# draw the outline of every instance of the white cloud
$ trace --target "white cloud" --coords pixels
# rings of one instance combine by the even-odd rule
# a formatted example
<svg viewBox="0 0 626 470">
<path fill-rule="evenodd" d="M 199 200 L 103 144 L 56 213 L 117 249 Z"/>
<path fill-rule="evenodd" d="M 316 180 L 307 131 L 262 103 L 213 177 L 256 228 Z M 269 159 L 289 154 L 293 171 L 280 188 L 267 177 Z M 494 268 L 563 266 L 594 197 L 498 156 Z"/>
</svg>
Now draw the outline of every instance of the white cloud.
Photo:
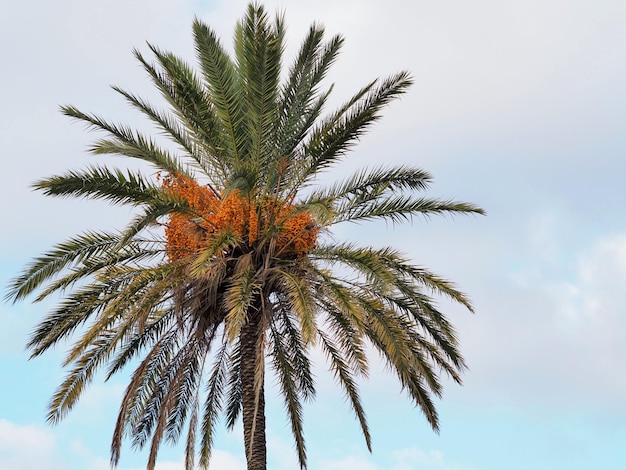
<svg viewBox="0 0 626 470">
<path fill-rule="evenodd" d="M 244 460 L 240 456 L 236 456 L 227 452 L 216 450 L 214 450 L 210 466 L 210 469 L 221 470 L 245 470 L 246 466 Z"/>
<path fill-rule="evenodd" d="M 59 470 L 67 467 L 61 465 L 56 454 L 56 441 L 51 431 L 34 425 L 20 425 L 0 418 L 0 468 L 15 470 Z"/>
<path fill-rule="evenodd" d="M 394 451 L 392 454 L 395 462 L 391 470 L 452 470 L 460 468 L 457 465 L 446 461 L 442 452 L 435 450 L 425 451 L 414 447 Z"/>
<path fill-rule="evenodd" d="M 370 459 L 363 457 L 349 456 L 331 460 L 323 460 L 319 466 L 319 470 L 351 470 L 355 469 L 368 470 L 379 470 L 379 467 L 372 463 Z"/>
<path fill-rule="evenodd" d="M 242 459 L 227 452 L 219 450 L 214 450 L 212 456 L 211 462 L 209 466 L 209 470 L 245 470 L 246 466 Z M 185 466 L 184 461 L 173 461 L 157 462 L 155 470 L 184 470 Z M 110 470 L 109 460 L 101 457 L 98 457 L 91 460 L 88 466 L 88 470 Z M 115 470 L 142 470 L 142 467 L 119 467 Z"/>
<path fill-rule="evenodd" d="M 351 470 L 355 469 L 364 470 L 433 470 L 456 470 L 460 468 L 456 465 L 446 460 L 442 452 L 435 450 L 424 451 L 416 447 L 411 447 L 392 451 L 389 466 L 381 466 L 375 463 L 375 459 L 371 456 L 357 455 L 352 455 L 331 459 L 323 460 L 318 467 L 321 470 Z"/>
<path fill-rule="evenodd" d="M 18 425 L 5 420 L 0 420 L 0 468 L 15 470 L 64 470 L 75 469 L 98 470 L 110 470 L 109 458 L 96 455 L 81 440 L 74 440 L 70 446 L 70 452 L 62 456 L 59 451 L 57 442 L 50 429 L 34 425 Z M 457 468 L 446 461 L 442 453 L 436 450 L 424 451 L 414 447 L 391 452 L 391 470 L 411 470 L 419 468 L 425 470 L 452 470 Z M 344 456 L 322 459 L 317 467 L 321 470 L 351 470 L 357 468 L 361 470 L 383 470 L 370 455 L 363 455 L 361 450 L 347 449 Z M 268 454 L 271 468 L 290 470 L 298 467 L 293 447 L 274 434 L 268 437 Z M 210 469 L 218 470 L 246 470 L 245 459 L 241 456 L 217 449 L 213 452 Z M 184 461 L 164 461 L 157 463 L 156 470 L 184 470 Z M 140 470 L 140 467 L 121 465 L 117 470 Z"/>
<path fill-rule="evenodd" d="M 626 283 L 626 235 L 598 238 L 571 257 L 571 261 L 559 260 L 559 269 L 554 268 L 555 254 L 545 257 L 540 253 L 522 266 L 508 266 L 497 281 L 486 282 L 483 278 L 473 284 L 472 293 L 477 302 L 478 315 L 470 318 L 460 316 L 457 323 L 461 334 L 461 346 L 470 365 L 463 389 L 449 388 L 456 399 L 493 403 L 508 402 L 530 405 L 584 406 L 593 409 L 618 410 L 625 412 L 623 397 L 626 393 L 626 378 L 617 371 L 623 370 L 623 359 L 626 355 L 623 333 L 626 329 L 626 292 L 623 287 Z M 475 253 L 478 258 L 490 259 L 487 246 L 484 254 Z M 511 262 L 516 258 L 509 253 L 507 260 Z M 503 267 L 495 264 L 488 269 Z"/>
<path fill-rule="evenodd" d="M 60 443 L 55 437 L 51 429 L 36 425 L 23 425 L 0 419 L 0 468 L 10 470 L 110 470 L 110 465 L 108 457 L 98 456 L 80 440 L 71 441 L 69 452 L 61 452 L 59 447 Z M 243 458 L 219 449 L 214 449 L 209 469 L 222 470 L 245 470 L 246 466 Z M 157 463 L 156 470 L 184 470 L 184 461 L 162 461 Z M 130 467 L 123 465 L 116 470 L 141 470 L 142 467 Z"/>
</svg>

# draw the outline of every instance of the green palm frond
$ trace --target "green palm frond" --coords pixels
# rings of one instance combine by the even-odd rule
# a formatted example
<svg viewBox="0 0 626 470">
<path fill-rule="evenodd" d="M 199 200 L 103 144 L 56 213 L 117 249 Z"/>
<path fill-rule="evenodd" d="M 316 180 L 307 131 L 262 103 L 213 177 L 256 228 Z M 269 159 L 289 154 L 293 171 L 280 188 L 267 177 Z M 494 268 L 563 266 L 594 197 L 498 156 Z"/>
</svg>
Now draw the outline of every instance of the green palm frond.
<svg viewBox="0 0 626 470">
<path fill-rule="evenodd" d="M 297 174 L 298 165 L 295 160 L 285 156 L 291 156 L 303 140 L 318 118 L 331 90 L 320 93 L 319 87 L 329 68 L 335 60 L 343 43 L 343 39 L 339 36 L 333 37 L 327 44 L 323 43 L 324 29 L 315 25 L 310 28 L 309 32 L 291 69 L 287 80 L 282 89 L 281 94 L 279 115 L 274 139 L 276 148 L 274 152 L 277 157 L 275 165 L 269 166 L 267 191 L 282 192 L 279 176 L 284 172 L 288 174 L 282 180 L 282 185 L 291 180 L 288 175 Z"/>
<path fill-rule="evenodd" d="M 241 366 L 241 352 L 240 341 L 236 341 L 229 356 L 228 373 L 228 394 L 225 413 L 225 425 L 228 430 L 233 429 L 241 413 L 242 401 Z"/>
<path fill-rule="evenodd" d="M 115 294 L 111 292 L 110 286 L 98 283 L 94 283 L 83 287 L 75 291 L 71 297 L 63 301 L 39 323 L 31 335 L 27 347 L 31 352 L 31 359 L 42 354 L 61 340 L 69 336 L 79 327 L 105 307 L 107 301 L 112 299 Z"/>
<path fill-rule="evenodd" d="M 388 192 L 405 190 L 422 191 L 427 189 L 432 177 L 426 171 L 405 166 L 400 167 L 390 168 L 381 167 L 373 169 L 365 169 L 358 171 L 343 181 L 336 183 L 329 187 L 315 191 L 302 203 L 306 205 L 319 200 L 327 200 L 340 201 L 344 199 L 354 199 L 367 197 L 374 199 Z"/>
<path fill-rule="evenodd" d="M 69 273 L 58 279 L 48 284 L 34 300 L 38 302 L 43 300 L 47 297 L 54 293 L 63 292 L 78 283 L 89 278 L 93 275 L 100 273 L 107 268 L 118 265 L 125 265 L 127 266 L 136 265 L 141 262 L 148 262 L 157 258 L 161 258 L 163 254 L 162 248 L 152 249 L 138 249 L 138 245 L 127 244 L 119 251 L 114 249 L 102 256 L 94 256 L 77 267 L 72 268 Z"/>
<path fill-rule="evenodd" d="M 140 97 L 117 87 L 112 88 L 127 99 L 130 104 L 141 112 L 160 128 L 165 135 L 179 146 L 184 153 L 185 160 L 191 159 L 216 185 L 223 185 L 228 177 L 227 167 L 223 162 L 227 160 L 222 154 L 219 142 L 221 137 L 217 128 L 216 118 L 210 107 L 199 111 L 188 103 L 177 103 L 176 92 L 167 88 L 167 92 L 174 109 L 174 115 L 158 110 L 152 105 Z M 151 74 L 166 82 L 163 87 L 170 83 L 156 71 L 151 69 Z M 207 135 L 206 139 L 199 139 L 195 134 L 200 132 Z M 187 114 L 192 116 L 183 115 L 183 108 Z M 140 60 L 145 61 L 139 54 Z M 146 63 L 145 67 L 152 67 Z M 186 93 L 183 97 L 187 97 Z"/>
<path fill-rule="evenodd" d="M 293 364 L 289 348 L 284 337 L 285 329 L 277 330 L 278 325 L 270 327 L 271 348 L 270 350 L 274 367 L 278 374 L 278 379 L 285 406 L 289 419 L 296 446 L 299 461 L 301 467 L 305 467 L 306 463 L 306 450 L 303 432 L 301 393 L 297 381 L 297 366 Z M 282 314 L 282 323 L 289 323 L 290 319 Z M 302 342 L 299 346 L 303 346 Z"/>
<path fill-rule="evenodd" d="M 286 155 L 291 153 L 302 141 L 311 127 L 319 116 L 322 107 L 320 99 L 324 102 L 328 92 L 320 93 L 319 88 L 330 67 L 335 61 L 344 42 L 343 38 L 337 34 L 327 43 L 323 44 L 324 29 L 317 25 L 313 25 L 303 43 L 299 53 L 289 73 L 289 77 L 283 87 L 280 116 L 280 132 L 277 142 L 281 154 Z"/>
<path fill-rule="evenodd" d="M 318 299 L 317 303 L 326 310 L 328 315 L 323 329 L 319 329 L 318 332 L 322 332 L 326 331 L 327 338 L 333 337 L 338 345 L 345 359 L 342 363 L 345 363 L 354 373 L 364 377 L 368 377 L 368 362 L 365 350 L 366 349 L 365 342 L 363 335 L 364 328 L 357 326 L 351 321 L 354 316 L 354 311 L 358 308 L 355 304 L 351 304 L 348 308 L 340 309 L 336 308 L 336 304 L 331 301 L 337 299 L 331 294 L 331 300 Z M 360 309 L 357 315 L 361 317 L 365 316 L 363 311 Z"/>
<path fill-rule="evenodd" d="M 125 173 L 118 169 L 113 170 L 100 166 L 91 166 L 83 171 L 70 171 L 65 174 L 40 180 L 34 183 L 33 187 L 48 196 L 77 197 L 84 197 L 90 199 L 101 199 L 106 200 L 113 204 L 123 204 L 138 205 L 150 203 L 158 198 L 161 191 L 159 187 L 146 179 L 140 173 L 128 171 Z"/>
<path fill-rule="evenodd" d="M 249 151 L 247 143 L 245 138 L 246 134 L 243 128 L 245 120 L 245 107 L 243 97 L 242 84 L 239 82 L 235 65 L 223 48 L 214 32 L 207 26 L 196 19 L 193 26 L 195 45 L 203 77 L 218 119 L 227 137 L 223 140 L 226 146 L 224 152 L 235 167 L 241 163 L 243 156 Z"/>
<path fill-rule="evenodd" d="M 113 136 L 109 139 L 100 139 L 90 147 L 90 152 L 96 155 L 103 154 L 110 154 L 135 158 L 149 162 L 158 169 L 176 174 L 186 174 L 185 170 L 178 160 L 167 151 L 161 148 L 151 139 L 125 126 L 116 125 L 94 115 L 84 113 L 72 106 L 64 106 L 60 109 L 66 115 L 86 123 L 90 128 L 107 132 Z"/>
<path fill-rule="evenodd" d="M 369 323 L 366 334 L 370 340 L 382 354 L 391 369 L 397 376 L 404 390 L 406 390 L 417 406 L 421 409 L 432 428 L 437 431 L 439 427 L 438 415 L 431 398 L 431 391 L 438 396 L 440 395 L 441 387 L 432 368 L 419 351 L 411 347 L 412 341 L 418 339 L 417 333 L 412 331 L 409 324 L 393 310 L 389 309 L 382 310 L 381 302 L 375 299 L 371 300 L 365 298 L 361 301 L 363 308 L 367 310 Z"/>
<path fill-rule="evenodd" d="M 245 95 L 247 135 L 250 141 L 246 159 L 256 175 L 271 162 L 272 154 L 270 149 L 278 113 L 277 103 L 280 83 L 281 59 L 284 47 L 284 27 L 282 18 L 278 16 L 272 26 L 262 7 L 250 5 L 247 13 L 243 20 L 239 22 L 235 30 L 235 49 L 236 65 Z"/>
<path fill-rule="evenodd" d="M 393 279 L 396 288 L 404 286 L 423 299 L 428 299 L 419 288 L 423 287 L 436 294 L 445 296 L 465 306 L 468 310 L 473 311 L 472 305 L 468 298 L 450 282 L 422 267 L 415 266 L 399 251 L 389 247 L 375 249 L 370 247 L 365 248 L 349 243 L 321 244 L 310 255 L 315 259 L 329 263 L 342 263 L 361 272 L 371 282 L 377 283 L 376 279 L 367 274 L 379 272 L 388 279 Z M 437 319 L 438 322 L 442 321 L 443 317 Z"/>
<path fill-rule="evenodd" d="M 212 173 L 219 169 L 222 177 L 226 177 L 228 165 L 232 167 L 233 163 L 229 158 L 229 153 L 225 151 L 228 144 L 228 137 L 224 135 L 221 122 L 202 82 L 191 68 L 181 59 L 170 53 L 163 52 L 155 46 L 149 45 L 159 63 L 162 73 L 144 59 L 137 50 L 135 54 L 171 106 L 175 116 L 193 138 L 193 142 L 188 138 L 184 140 L 184 148 L 189 152 L 188 156 L 194 160 L 205 173 Z M 165 127 L 174 140 L 180 142 L 182 134 L 171 126 L 171 118 Z M 152 112 L 148 111 L 148 116 L 155 120 L 150 116 Z M 172 133 L 169 129 L 173 129 L 176 133 Z"/>
<path fill-rule="evenodd" d="M 392 100 L 404 92 L 412 83 L 408 72 L 402 72 L 385 80 L 376 88 L 376 81 L 372 82 L 358 92 L 338 111 L 321 122 L 313 131 L 303 148 L 304 157 L 307 164 L 304 168 L 303 182 L 315 177 L 321 171 L 338 162 L 345 154 L 358 140 L 371 125 L 381 117 L 380 110 Z"/>
<path fill-rule="evenodd" d="M 129 331 L 136 327 L 141 329 L 146 322 L 148 317 L 153 311 L 161 309 L 167 301 L 169 293 L 173 290 L 172 282 L 177 283 L 176 277 L 164 277 L 163 270 L 153 269 L 132 270 L 120 289 L 116 289 L 115 294 L 101 304 L 105 305 L 99 311 L 96 319 L 69 351 L 65 360 L 65 364 L 69 364 L 104 333 L 115 332 L 114 336 L 107 336 L 111 341 L 113 350 L 116 343 L 124 338 Z"/>
<path fill-rule="evenodd" d="M 413 216 L 420 215 L 427 217 L 436 214 L 457 214 L 466 213 L 483 214 L 483 210 L 472 204 L 446 200 L 441 200 L 389 194 L 371 199 L 366 196 L 365 200 L 350 200 L 338 205 L 333 223 L 350 222 L 355 222 L 378 219 L 389 220 L 395 223 L 402 223 L 411 220 Z"/>
<path fill-rule="evenodd" d="M 222 407 L 222 400 L 226 379 L 226 369 L 229 356 L 230 344 L 225 341 L 216 353 L 211 375 L 207 382 L 207 392 L 203 408 L 202 427 L 202 436 L 200 448 L 200 464 L 203 468 L 208 466 L 210 460 L 213 444 L 214 428 L 215 422 Z"/>
<path fill-rule="evenodd" d="M 9 286 L 6 299 L 15 301 L 23 299 L 39 288 L 47 281 L 68 267 L 77 266 L 89 259 L 107 252 L 117 246 L 120 240 L 119 234 L 107 233 L 87 232 L 63 243 L 56 245 L 54 249 L 35 259 L 24 269 L 22 274 L 15 278 Z"/>
<path fill-rule="evenodd" d="M 320 337 L 322 347 L 328 358 L 330 363 L 331 371 L 334 373 L 335 377 L 344 390 L 352 408 L 358 420 L 368 448 L 371 452 L 372 448 L 371 441 L 371 436 L 364 411 L 353 374 L 348 365 L 340 350 L 330 339 L 330 338 L 321 331 L 318 332 Z"/>
</svg>

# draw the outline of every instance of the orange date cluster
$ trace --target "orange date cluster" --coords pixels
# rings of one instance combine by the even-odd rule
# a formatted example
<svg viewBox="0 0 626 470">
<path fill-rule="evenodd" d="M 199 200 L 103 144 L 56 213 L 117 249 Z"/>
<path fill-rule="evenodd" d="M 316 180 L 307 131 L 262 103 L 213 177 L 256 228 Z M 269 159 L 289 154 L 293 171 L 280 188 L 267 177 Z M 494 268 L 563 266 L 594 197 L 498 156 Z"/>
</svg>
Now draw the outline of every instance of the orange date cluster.
<svg viewBox="0 0 626 470">
<path fill-rule="evenodd" d="M 276 253 L 285 257 L 302 256 L 315 247 L 319 228 L 310 212 L 298 209 L 295 205 L 280 201 L 270 195 L 256 200 L 245 196 L 238 190 L 233 190 L 223 197 L 209 187 L 200 185 L 196 180 L 182 175 L 168 175 L 162 178 L 158 175 L 164 188 L 186 201 L 194 214 L 171 213 L 165 229 L 167 255 L 172 262 L 200 252 L 217 235 L 227 232 L 236 237 L 252 249 L 258 240 L 272 234 L 276 236 Z"/>
</svg>

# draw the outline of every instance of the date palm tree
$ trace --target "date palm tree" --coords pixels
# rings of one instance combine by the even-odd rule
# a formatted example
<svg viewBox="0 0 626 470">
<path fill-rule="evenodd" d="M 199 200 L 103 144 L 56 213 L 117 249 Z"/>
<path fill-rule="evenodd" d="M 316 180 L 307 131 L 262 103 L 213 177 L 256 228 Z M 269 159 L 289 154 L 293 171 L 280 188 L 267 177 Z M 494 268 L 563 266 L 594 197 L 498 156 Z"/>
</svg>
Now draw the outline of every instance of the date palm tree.
<svg viewBox="0 0 626 470">
<path fill-rule="evenodd" d="M 282 17 L 271 19 L 260 5 L 251 4 L 235 31 L 233 56 L 227 54 L 213 31 L 198 19 L 193 25 L 198 71 L 175 55 L 151 45 L 152 62 L 137 51 L 133 52 L 168 105 L 159 109 L 133 93 L 114 88 L 169 139 L 169 144 L 67 105 L 62 112 L 106 134 L 89 148 L 94 155 L 109 154 L 147 161 L 150 171 L 132 170 L 96 165 L 39 180 L 33 186 L 48 196 L 101 199 L 134 207 L 133 218 L 121 232 L 87 232 L 61 243 L 32 261 L 10 284 L 8 298 L 17 301 L 35 293 L 38 302 L 57 292 L 65 296 L 34 330 L 28 346 L 37 357 L 59 342 L 75 338 L 64 364 L 70 371 L 51 399 L 47 419 L 56 424 L 70 411 L 99 369 L 108 379 L 131 363 L 136 366 L 122 400 L 112 438 L 111 463 L 117 465 L 123 440 L 130 439 L 135 447 L 150 446 L 147 468 L 153 470 L 161 442 L 186 439 L 186 468 L 208 467 L 217 419 L 222 415 L 229 429 L 242 417 L 248 470 L 266 469 L 265 367 L 274 369 L 289 420 L 301 468 L 307 467 L 301 408 L 315 393 L 310 357 L 312 347 L 324 353 L 336 380 L 345 393 L 370 449 L 370 435 L 356 380 L 368 374 L 367 347 L 377 349 L 435 431 L 439 420 L 431 397 L 441 395 L 440 371 L 460 383 L 464 364 L 452 326 L 434 304 L 431 295 L 444 295 L 472 310 L 469 301 L 452 284 L 410 261 L 395 249 L 365 247 L 332 238 L 332 227 L 341 223 L 382 220 L 398 223 L 419 215 L 483 212 L 472 204 L 421 197 L 431 178 L 425 171 L 409 166 L 381 166 L 362 170 L 324 187 L 319 176 L 340 164 L 350 149 L 380 116 L 382 108 L 405 91 L 412 81 L 405 71 L 383 80 L 370 81 L 335 112 L 322 113 L 330 92 L 320 86 L 344 41 L 338 35 L 325 42 L 323 27 L 312 25 L 291 67 L 281 76 L 285 29 Z"/>
</svg>

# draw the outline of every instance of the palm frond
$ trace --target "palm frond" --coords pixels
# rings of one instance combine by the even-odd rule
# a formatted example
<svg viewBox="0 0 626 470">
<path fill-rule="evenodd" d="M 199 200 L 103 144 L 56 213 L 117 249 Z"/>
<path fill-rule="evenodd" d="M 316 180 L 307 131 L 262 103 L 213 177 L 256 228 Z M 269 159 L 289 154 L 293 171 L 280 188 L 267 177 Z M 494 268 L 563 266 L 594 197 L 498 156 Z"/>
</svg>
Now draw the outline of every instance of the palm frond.
<svg viewBox="0 0 626 470">
<path fill-rule="evenodd" d="M 184 167 L 168 152 L 158 147 L 154 141 L 138 132 L 124 126 L 116 125 L 94 115 L 84 113 L 72 106 L 62 106 L 61 111 L 68 116 L 84 122 L 93 129 L 106 131 L 113 136 L 109 139 L 100 139 L 90 147 L 90 151 L 94 154 L 111 154 L 144 160 L 154 165 L 157 169 L 169 172 L 173 174 L 186 174 Z"/>
<path fill-rule="evenodd" d="M 47 421 L 51 423 L 56 424 L 72 409 L 80 397 L 85 388 L 91 381 L 98 368 L 108 357 L 110 353 L 109 344 L 105 338 L 91 343 L 89 349 L 80 357 L 76 361 L 76 365 L 69 373 L 53 395 L 48 405 Z"/>
<path fill-rule="evenodd" d="M 358 388 L 352 373 L 340 351 L 330 339 L 329 337 L 320 330 L 318 334 L 321 340 L 321 345 L 329 360 L 331 365 L 331 371 L 334 373 L 335 377 L 344 390 L 349 401 L 356 416 L 359 421 L 368 449 L 371 453 L 372 448 L 371 443 L 371 437 L 364 410 L 358 392 Z"/>
<path fill-rule="evenodd" d="M 306 468 L 306 449 L 303 432 L 302 421 L 302 407 L 300 395 L 301 395 L 296 379 L 298 373 L 297 368 L 292 362 L 291 355 L 289 351 L 290 348 L 285 344 L 284 331 L 278 331 L 275 325 L 270 326 L 271 352 L 274 368 L 278 375 L 278 379 L 286 410 L 288 414 L 301 468 Z M 290 322 L 289 318 L 283 315 L 283 323 Z M 300 348 L 304 345 L 300 343 Z"/>
<path fill-rule="evenodd" d="M 16 301 L 23 299 L 36 290 L 44 283 L 68 267 L 75 266 L 93 257 L 109 251 L 118 245 L 120 240 L 120 235 L 106 232 L 87 232 L 57 245 L 50 251 L 36 258 L 25 268 L 23 272 L 10 283 L 6 299 Z"/>
<path fill-rule="evenodd" d="M 313 296 L 308 282 L 300 276 L 291 273 L 285 270 L 277 270 L 275 274 L 289 305 L 285 307 L 298 316 L 304 347 L 314 343 L 315 335 L 317 328 L 316 318 L 317 314 L 313 300 Z"/>
<path fill-rule="evenodd" d="M 247 159 L 257 175 L 271 162 L 270 146 L 272 141 L 278 110 L 277 105 L 284 35 L 283 19 L 278 17 L 272 26 L 263 6 L 250 4 L 246 16 L 239 22 L 235 30 L 235 48 L 236 66 L 245 94 L 247 135 L 250 140 Z"/>
<path fill-rule="evenodd" d="M 255 280 L 255 271 L 251 254 L 246 254 L 238 259 L 232 278 L 232 284 L 225 290 L 224 297 L 224 306 L 227 312 L 225 322 L 225 332 L 229 340 L 232 341 L 239 335 L 242 327 L 248 320 L 248 314 L 260 289 L 258 284 Z"/>
<path fill-rule="evenodd" d="M 243 97 L 242 86 L 238 79 L 236 68 L 231 58 L 227 55 L 214 32 L 206 25 L 197 19 L 192 23 L 196 50 L 204 79 L 217 115 L 228 138 L 222 139 L 225 146 L 224 152 L 228 155 L 235 166 L 241 161 L 242 157 L 249 151 L 245 133 L 242 128 L 245 121 L 245 107 Z"/>
<path fill-rule="evenodd" d="M 236 341 L 233 346 L 232 350 L 229 357 L 228 372 L 228 394 L 225 413 L 225 425 L 228 430 L 232 430 L 241 413 L 242 405 L 241 363 L 241 354 L 240 341 Z"/>
<path fill-rule="evenodd" d="M 216 353 L 211 374 L 207 382 L 207 393 L 203 408 L 203 414 L 201 428 L 202 434 L 200 448 L 200 464 L 202 468 L 208 468 L 213 444 L 214 427 L 218 414 L 222 407 L 222 397 L 224 392 L 226 377 L 226 369 L 228 361 L 230 347 L 230 343 L 224 342 Z"/>
<path fill-rule="evenodd" d="M 199 406 L 199 396 L 198 389 L 196 389 L 193 402 L 191 406 L 191 416 L 189 421 L 185 453 L 185 470 L 195 470 L 195 451 L 197 435 Z"/>
<path fill-rule="evenodd" d="M 196 152 L 190 152 L 189 156 L 208 174 L 218 169 L 224 178 L 232 168 L 232 163 L 229 153 L 225 151 L 228 146 L 228 136 L 224 135 L 222 123 L 217 114 L 211 98 L 207 94 L 206 87 L 193 70 L 181 59 L 173 54 L 164 52 L 153 45 L 149 45 L 164 72 L 160 72 L 153 67 L 136 51 L 135 54 L 173 109 L 176 116 L 194 138 Z"/>
<path fill-rule="evenodd" d="M 143 177 L 140 173 L 128 171 L 125 173 L 118 169 L 113 170 L 100 166 L 90 166 L 86 170 L 78 171 L 69 171 L 65 174 L 46 178 L 38 181 L 33 184 L 34 189 L 42 191 L 45 196 L 77 197 L 82 196 L 89 199 L 101 199 L 106 200 L 113 204 L 129 204 L 135 206 L 149 203 L 157 199 L 162 190 Z"/>
<path fill-rule="evenodd" d="M 441 200 L 389 194 L 371 199 L 367 196 L 363 199 L 348 200 L 337 206 L 333 223 L 350 222 L 355 222 L 378 219 L 389 220 L 394 223 L 399 223 L 410 221 L 414 215 L 421 215 L 425 217 L 442 214 L 484 214 L 483 210 L 473 204 L 448 200 Z"/>
<path fill-rule="evenodd" d="M 163 252 L 163 248 L 151 249 L 144 249 L 138 244 L 128 244 L 121 247 L 117 246 L 109 252 L 100 256 L 94 256 L 89 260 L 83 262 L 80 266 L 72 268 L 67 274 L 53 282 L 50 282 L 39 294 L 35 299 L 38 303 L 50 295 L 56 292 L 63 292 L 81 281 L 88 279 L 93 275 L 100 273 L 107 268 L 114 266 L 130 266 L 138 263 L 152 260 L 156 257 L 162 258 Z"/>
<path fill-rule="evenodd" d="M 386 168 L 382 167 L 358 171 L 345 180 L 336 183 L 329 187 L 314 191 L 301 203 L 302 207 L 311 208 L 321 216 L 320 223 L 327 224 L 335 223 L 337 217 L 343 217 L 345 213 L 378 201 L 382 198 L 397 194 L 403 191 L 422 191 L 428 188 L 431 177 L 428 173 L 422 170 L 405 166 Z M 315 209 L 320 205 L 326 210 L 322 212 Z"/>
<path fill-rule="evenodd" d="M 164 134 L 177 144 L 185 152 L 183 156 L 193 161 L 211 180 L 216 186 L 223 186 L 228 176 L 228 170 L 225 163 L 227 159 L 221 150 L 219 129 L 217 129 L 216 119 L 206 101 L 196 102 L 194 106 L 187 102 L 177 102 L 189 97 L 184 92 L 180 98 L 175 90 L 171 89 L 168 80 L 143 59 L 137 51 L 137 56 L 156 82 L 163 90 L 175 110 L 174 116 L 158 110 L 151 104 L 139 97 L 118 87 L 112 88 L 125 97 L 128 102 L 146 116 L 162 130 Z M 197 135 L 199 133 L 206 134 L 206 139 L 200 139 Z M 183 108 L 187 114 L 195 113 L 191 117 L 183 116 Z M 197 107 L 206 108 L 199 111 Z M 201 93 L 201 89 L 194 94 Z"/>
<path fill-rule="evenodd" d="M 280 114 L 278 127 L 276 135 L 277 155 L 290 155 L 302 141 L 319 116 L 330 90 L 320 95 L 319 90 L 320 83 L 325 77 L 329 68 L 335 61 L 344 42 L 342 36 L 334 36 L 327 44 L 323 44 L 324 29 L 316 25 L 313 25 L 303 43 L 293 65 L 290 70 L 288 78 L 282 89 Z"/>
<path fill-rule="evenodd" d="M 390 368 L 397 376 L 402 386 L 408 393 L 415 403 L 422 411 L 433 430 L 438 431 L 439 427 L 438 415 L 428 389 L 439 396 L 441 392 L 441 386 L 435 373 L 421 350 L 410 347 L 416 339 L 421 339 L 417 333 L 411 329 L 409 324 L 402 319 L 394 310 L 386 309 L 380 300 L 362 298 L 362 304 L 368 313 L 369 324 L 366 332 L 367 336 L 382 354 L 387 361 Z"/>
<path fill-rule="evenodd" d="M 323 120 L 313 131 L 303 147 L 304 153 L 307 163 L 302 176 L 302 182 L 315 177 L 321 171 L 338 162 L 372 124 L 381 117 L 380 110 L 392 100 L 405 92 L 412 82 L 408 73 L 402 72 L 383 81 L 375 89 L 376 81 L 370 83 L 351 98 L 346 104 L 330 117 Z"/>
<path fill-rule="evenodd" d="M 110 339 L 111 349 L 114 349 L 117 342 L 122 341 L 133 328 L 141 329 L 146 322 L 149 315 L 158 310 L 167 301 L 172 288 L 172 283 L 180 282 L 175 278 L 168 278 L 165 271 L 158 269 L 152 269 L 132 270 L 126 278 L 122 288 L 115 291 L 99 312 L 97 319 L 82 335 L 67 354 L 64 364 L 66 365 L 72 362 L 97 339 L 104 334 Z M 117 274 L 113 277 L 118 278 Z"/>
</svg>

